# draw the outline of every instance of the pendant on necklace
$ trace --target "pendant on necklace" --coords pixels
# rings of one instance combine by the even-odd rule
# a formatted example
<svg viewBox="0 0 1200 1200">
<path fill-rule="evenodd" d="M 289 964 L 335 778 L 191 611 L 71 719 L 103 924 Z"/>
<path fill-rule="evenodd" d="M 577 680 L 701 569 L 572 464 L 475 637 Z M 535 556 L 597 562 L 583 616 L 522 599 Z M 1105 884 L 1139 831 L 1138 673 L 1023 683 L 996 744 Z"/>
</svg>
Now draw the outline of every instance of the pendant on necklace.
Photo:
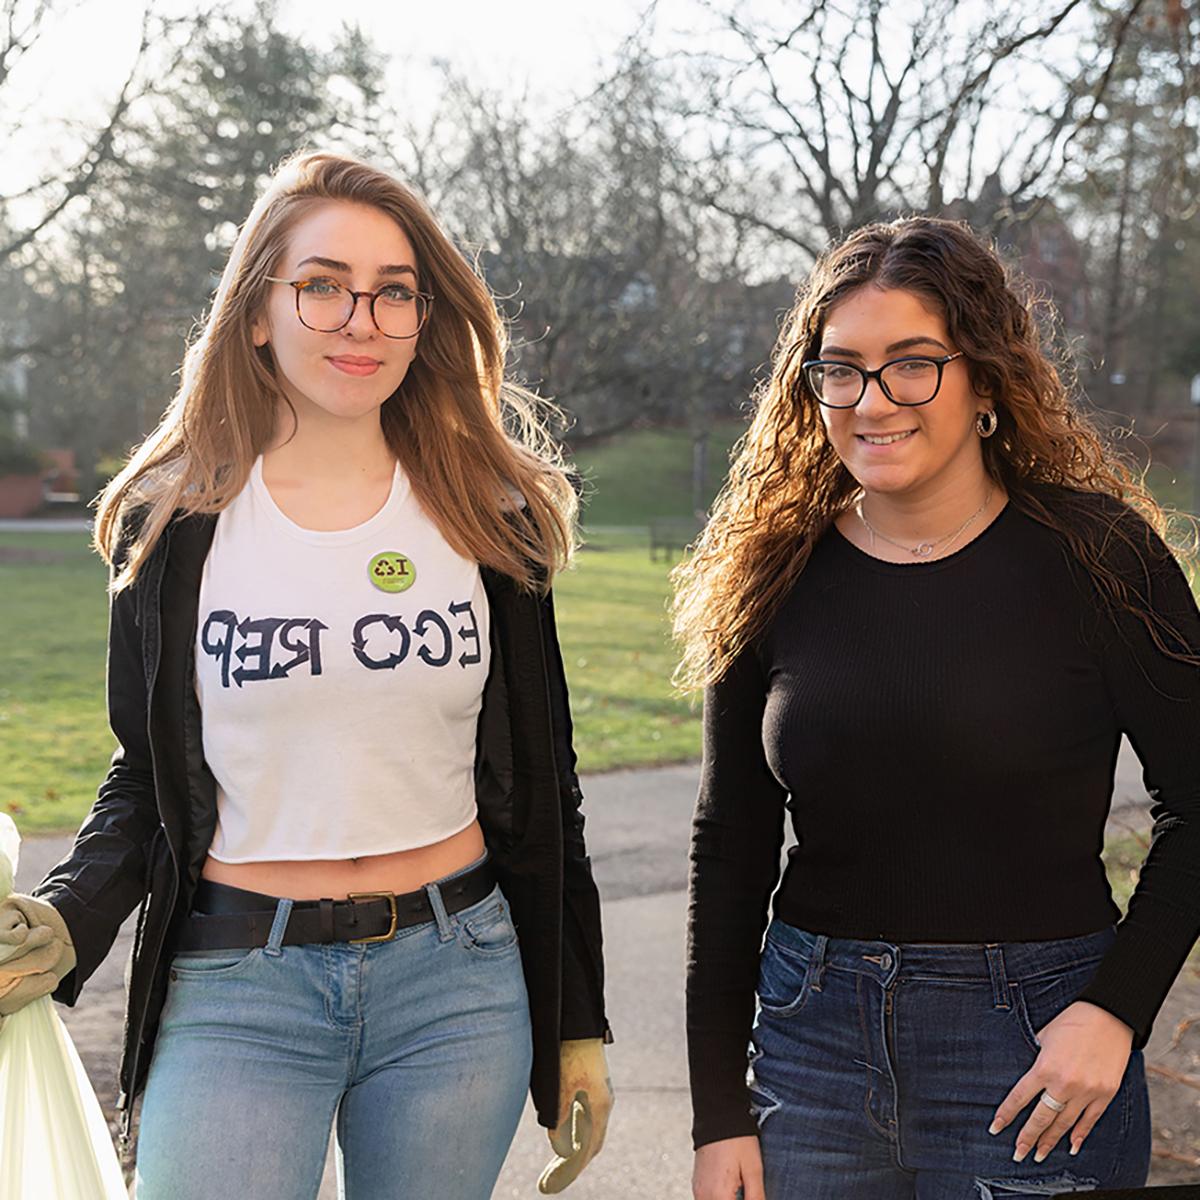
<svg viewBox="0 0 1200 1200">
<path fill-rule="evenodd" d="M 932 542 L 922 542 L 912 549 L 912 553 L 916 556 L 924 557 L 932 553 L 934 546 Z"/>
</svg>

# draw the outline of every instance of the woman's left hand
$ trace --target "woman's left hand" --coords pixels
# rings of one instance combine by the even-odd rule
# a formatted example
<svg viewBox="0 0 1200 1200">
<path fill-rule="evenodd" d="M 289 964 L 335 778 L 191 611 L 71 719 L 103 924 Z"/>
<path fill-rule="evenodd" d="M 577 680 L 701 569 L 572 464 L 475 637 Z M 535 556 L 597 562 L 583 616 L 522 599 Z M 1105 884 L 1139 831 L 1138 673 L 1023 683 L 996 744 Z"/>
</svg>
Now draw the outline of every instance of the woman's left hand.
<svg viewBox="0 0 1200 1200">
<path fill-rule="evenodd" d="M 613 1095 L 602 1038 L 563 1041 L 561 1045 L 559 1125 L 547 1133 L 556 1157 L 544 1170 L 538 1182 L 538 1190 L 543 1194 L 555 1194 L 568 1187 L 603 1146 L 613 1101 Z"/>
<path fill-rule="evenodd" d="M 1070 1131 L 1071 1153 L 1075 1154 L 1119 1089 L 1132 1050 L 1133 1030 L 1124 1022 L 1099 1006 L 1077 1000 L 1036 1033 L 1042 1049 L 1030 1070 L 1020 1078 L 998 1108 L 989 1132 L 996 1135 L 1031 1102 L 1043 1095 L 1066 1104 L 1060 1113 L 1046 1103 L 1038 1102 L 1018 1134 L 1014 1159 L 1019 1162 L 1036 1146 L 1035 1162 L 1042 1162 L 1066 1132 Z"/>
</svg>

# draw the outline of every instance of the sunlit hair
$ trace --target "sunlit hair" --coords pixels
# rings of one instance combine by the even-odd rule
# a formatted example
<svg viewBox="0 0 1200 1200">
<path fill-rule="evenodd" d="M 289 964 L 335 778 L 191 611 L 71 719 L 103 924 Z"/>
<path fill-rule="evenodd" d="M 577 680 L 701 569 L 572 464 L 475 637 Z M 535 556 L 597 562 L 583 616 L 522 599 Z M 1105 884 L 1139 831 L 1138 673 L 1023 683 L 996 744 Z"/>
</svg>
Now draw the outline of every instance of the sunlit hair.
<svg viewBox="0 0 1200 1200">
<path fill-rule="evenodd" d="M 1043 347 L 1032 289 L 963 223 L 920 217 L 864 226 L 827 251 L 815 265 L 784 323 L 773 354 L 771 378 L 757 391 L 750 427 L 733 449 L 731 470 L 691 555 L 674 569 L 673 629 L 683 651 L 674 681 L 685 692 L 718 681 L 739 652 L 763 632 L 805 565 L 812 548 L 834 519 L 858 499 L 862 490 L 825 435 L 819 408 L 804 379 L 801 363 L 818 356 L 824 326 L 831 309 L 863 285 L 908 290 L 943 317 L 955 350 L 963 351 L 975 392 L 992 400 L 999 422 L 995 434 L 981 444 L 988 474 L 1004 486 L 1014 507 L 1060 533 L 1109 601 L 1138 613 L 1161 650 L 1171 654 L 1172 632 L 1106 563 L 1114 537 L 1136 552 L 1147 526 L 1139 521 L 1115 520 L 1097 530 L 1094 492 L 1128 502 L 1157 534 L 1166 530 L 1166 515 L 1131 468 L 1089 419 Z"/>
<path fill-rule="evenodd" d="M 324 153 L 301 153 L 281 165 L 239 232 L 209 311 L 184 358 L 180 385 L 156 429 L 138 445 L 98 499 L 93 541 L 110 565 L 126 513 L 138 510 L 140 530 L 110 588 L 115 592 L 129 585 L 174 514 L 215 513 L 227 507 L 246 483 L 255 460 L 275 435 L 278 400 L 287 400 L 277 380 L 269 347 L 254 347 L 251 323 L 265 308 L 269 275 L 277 273 L 296 223 L 323 203 L 345 201 L 375 207 L 395 219 L 415 248 L 420 289 L 436 297 L 402 385 L 381 405 L 381 428 L 424 508 L 456 550 L 515 579 L 526 590 L 542 586 L 568 561 L 575 547 L 576 497 L 539 409 L 546 403 L 504 380 L 507 333 L 488 288 L 413 191 L 389 175 L 355 159 Z"/>
</svg>

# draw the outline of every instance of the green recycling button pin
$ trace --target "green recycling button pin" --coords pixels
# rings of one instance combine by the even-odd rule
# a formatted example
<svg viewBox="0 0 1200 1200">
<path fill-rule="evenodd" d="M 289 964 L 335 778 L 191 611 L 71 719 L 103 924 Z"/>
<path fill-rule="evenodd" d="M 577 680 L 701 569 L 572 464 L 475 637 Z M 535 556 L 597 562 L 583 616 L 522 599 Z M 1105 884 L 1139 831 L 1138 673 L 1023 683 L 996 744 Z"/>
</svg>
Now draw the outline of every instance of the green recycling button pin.
<svg viewBox="0 0 1200 1200">
<path fill-rule="evenodd" d="M 371 583 L 380 590 L 390 593 L 399 593 L 407 590 L 415 581 L 416 576 L 414 563 L 407 555 L 389 551 L 380 553 L 371 558 L 368 568 L 368 573 Z"/>
</svg>

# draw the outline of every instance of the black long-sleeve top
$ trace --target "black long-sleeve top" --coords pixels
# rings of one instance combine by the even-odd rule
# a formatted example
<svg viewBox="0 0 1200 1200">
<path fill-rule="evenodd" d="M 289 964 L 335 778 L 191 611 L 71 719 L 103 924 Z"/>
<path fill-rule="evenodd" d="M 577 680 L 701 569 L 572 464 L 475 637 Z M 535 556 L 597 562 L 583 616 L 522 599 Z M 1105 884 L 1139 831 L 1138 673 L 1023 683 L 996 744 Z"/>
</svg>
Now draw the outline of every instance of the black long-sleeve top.
<svg viewBox="0 0 1200 1200">
<path fill-rule="evenodd" d="M 880 561 L 853 546 L 834 526 L 818 540 L 792 591 L 764 632 L 705 693 L 703 766 L 692 834 L 688 934 L 687 1019 L 695 1145 L 756 1132 L 746 1085 L 747 1050 L 755 1009 L 757 969 L 771 898 L 778 882 L 785 809 L 797 836 L 772 908 L 787 923 L 830 936 L 905 942 L 999 942 L 1066 938 L 1119 922 L 1116 940 L 1081 996 L 1126 1021 L 1142 1048 L 1163 1000 L 1200 932 L 1200 669 L 1162 653 L 1140 618 L 1108 603 L 1063 538 L 1011 502 L 974 540 L 942 559 L 909 565 Z M 1185 576 L 1166 546 L 1130 508 L 1112 499 L 1046 489 L 1046 503 L 1075 500 L 1072 521 L 1124 583 L 1172 628 L 1159 636 L 1175 651 L 1200 655 L 1200 616 Z M 1123 921 L 1110 893 L 1100 856 L 1122 732 L 1132 743 L 1154 802 L 1152 843 Z"/>
</svg>

